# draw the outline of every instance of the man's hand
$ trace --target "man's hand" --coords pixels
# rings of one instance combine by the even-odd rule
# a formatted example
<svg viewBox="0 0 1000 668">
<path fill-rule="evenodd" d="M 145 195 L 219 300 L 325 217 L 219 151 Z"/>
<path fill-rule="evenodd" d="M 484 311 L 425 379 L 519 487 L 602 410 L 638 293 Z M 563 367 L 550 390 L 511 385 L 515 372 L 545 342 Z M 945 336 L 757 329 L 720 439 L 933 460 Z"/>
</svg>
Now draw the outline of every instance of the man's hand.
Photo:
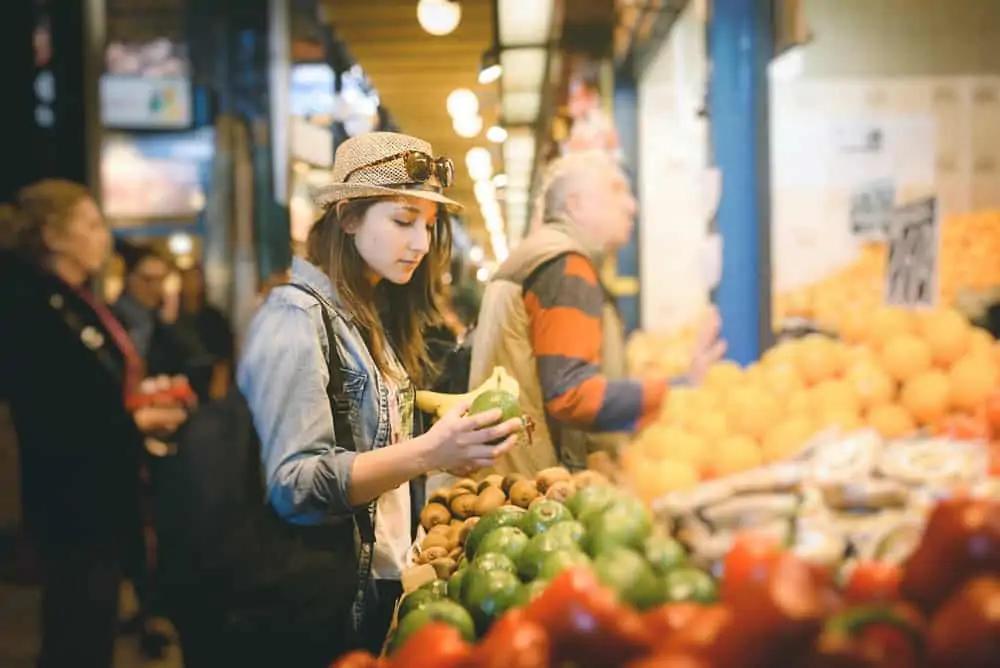
<svg viewBox="0 0 1000 668">
<path fill-rule="evenodd" d="M 719 338 L 721 327 L 721 317 L 717 309 L 713 306 L 703 318 L 696 338 L 692 356 L 692 360 L 686 378 L 693 384 L 700 384 L 710 366 L 721 359 L 727 350 L 727 343 Z"/>
</svg>

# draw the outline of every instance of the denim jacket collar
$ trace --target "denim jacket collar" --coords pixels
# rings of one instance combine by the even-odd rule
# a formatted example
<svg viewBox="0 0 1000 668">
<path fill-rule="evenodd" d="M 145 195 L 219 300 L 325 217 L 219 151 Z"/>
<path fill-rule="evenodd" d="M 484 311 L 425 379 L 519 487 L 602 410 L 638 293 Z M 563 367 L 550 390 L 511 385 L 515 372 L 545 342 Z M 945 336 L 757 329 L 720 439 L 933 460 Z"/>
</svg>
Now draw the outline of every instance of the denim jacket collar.
<svg viewBox="0 0 1000 668">
<path fill-rule="evenodd" d="M 303 284 L 312 288 L 328 300 L 336 312 L 347 321 L 353 320 L 353 316 L 345 307 L 327 274 L 321 269 L 303 258 L 296 256 L 292 258 L 290 276 L 291 282 Z"/>
</svg>

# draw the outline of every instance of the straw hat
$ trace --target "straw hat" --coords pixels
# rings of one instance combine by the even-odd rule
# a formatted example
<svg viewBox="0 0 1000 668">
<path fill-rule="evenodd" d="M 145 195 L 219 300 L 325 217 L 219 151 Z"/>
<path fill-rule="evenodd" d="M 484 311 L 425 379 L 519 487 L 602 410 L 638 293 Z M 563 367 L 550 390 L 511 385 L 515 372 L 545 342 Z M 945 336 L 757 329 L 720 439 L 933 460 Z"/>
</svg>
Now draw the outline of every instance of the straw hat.
<svg viewBox="0 0 1000 668">
<path fill-rule="evenodd" d="M 430 143 L 412 136 L 389 132 L 371 132 L 348 139 L 337 148 L 331 177 L 332 183 L 320 189 L 315 198 L 318 205 L 325 206 L 337 201 L 355 198 L 404 195 L 440 203 L 452 210 L 462 210 L 462 205 L 442 194 L 443 186 L 435 170 L 430 168 L 428 177 L 423 180 L 416 179 L 407 168 L 407 153 L 411 152 L 421 155 L 421 159 L 430 158 L 440 165 L 447 164 L 453 174 L 454 168 L 449 159 L 435 158 Z"/>
</svg>

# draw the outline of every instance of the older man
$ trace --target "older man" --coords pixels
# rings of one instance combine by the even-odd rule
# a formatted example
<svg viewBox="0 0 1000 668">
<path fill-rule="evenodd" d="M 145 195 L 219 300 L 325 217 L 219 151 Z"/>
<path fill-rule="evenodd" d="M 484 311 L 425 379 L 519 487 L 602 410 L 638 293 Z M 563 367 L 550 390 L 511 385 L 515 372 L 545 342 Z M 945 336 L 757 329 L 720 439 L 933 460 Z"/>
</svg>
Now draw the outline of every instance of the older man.
<svg viewBox="0 0 1000 668">
<path fill-rule="evenodd" d="M 613 298 L 601 281 L 599 270 L 604 258 L 629 241 L 637 206 L 624 173 L 605 152 L 580 152 L 560 158 L 548 168 L 543 194 L 544 222 L 521 243 L 502 266 L 486 289 L 473 345 L 470 386 L 475 387 L 487 377 L 494 366 L 504 366 L 521 384 L 521 406 L 537 425 L 532 439 L 507 454 L 498 465 L 499 471 L 529 474 L 559 464 L 575 469 L 586 467 L 587 454 L 597 451 L 617 452 L 625 433 L 633 431 L 655 416 L 670 384 L 667 378 L 634 379 L 626 377 L 623 327 Z M 687 380 L 699 381 L 706 368 L 724 354 L 725 344 L 718 340 L 719 322 L 716 314 L 699 337 Z"/>
</svg>

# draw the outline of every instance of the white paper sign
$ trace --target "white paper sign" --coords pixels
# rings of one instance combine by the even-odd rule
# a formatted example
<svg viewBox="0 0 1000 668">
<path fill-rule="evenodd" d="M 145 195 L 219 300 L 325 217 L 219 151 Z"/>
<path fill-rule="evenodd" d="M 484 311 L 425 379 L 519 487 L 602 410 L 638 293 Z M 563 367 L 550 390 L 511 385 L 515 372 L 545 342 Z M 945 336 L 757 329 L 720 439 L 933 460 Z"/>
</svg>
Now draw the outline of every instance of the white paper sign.
<svg viewBox="0 0 1000 668">
<path fill-rule="evenodd" d="M 137 129 L 173 129 L 190 127 L 192 120 L 190 81 L 183 77 L 152 77 L 104 74 L 100 80 L 101 119 L 105 127 Z"/>
<path fill-rule="evenodd" d="M 886 284 L 886 303 L 906 306 L 930 306 L 934 303 L 937 290 L 937 255 L 939 231 L 937 199 L 932 196 L 900 207 L 893 212 L 890 230 L 890 246 Z"/>
</svg>

